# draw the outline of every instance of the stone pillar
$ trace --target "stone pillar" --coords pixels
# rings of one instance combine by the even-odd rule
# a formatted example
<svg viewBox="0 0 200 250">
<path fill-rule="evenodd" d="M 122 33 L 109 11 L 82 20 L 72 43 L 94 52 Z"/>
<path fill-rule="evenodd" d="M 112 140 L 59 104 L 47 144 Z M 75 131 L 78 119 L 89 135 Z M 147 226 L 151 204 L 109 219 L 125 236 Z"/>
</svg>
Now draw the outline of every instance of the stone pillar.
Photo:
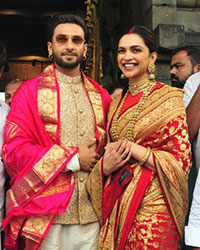
<svg viewBox="0 0 200 250">
<path fill-rule="evenodd" d="M 196 1 L 191 0 L 190 2 L 183 0 L 144 0 L 143 9 L 144 25 L 149 28 L 155 32 L 158 44 L 159 50 L 159 57 L 157 63 L 157 68 L 156 75 L 158 80 L 165 82 L 170 84 L 169 73 L 170 68 L 171 52 L 174 48 L 187 45 L 192 45 L 200 48 L 200 25 L 199 27 L 200 13 L 199 8 L 195 5 Z"/>
</svg>

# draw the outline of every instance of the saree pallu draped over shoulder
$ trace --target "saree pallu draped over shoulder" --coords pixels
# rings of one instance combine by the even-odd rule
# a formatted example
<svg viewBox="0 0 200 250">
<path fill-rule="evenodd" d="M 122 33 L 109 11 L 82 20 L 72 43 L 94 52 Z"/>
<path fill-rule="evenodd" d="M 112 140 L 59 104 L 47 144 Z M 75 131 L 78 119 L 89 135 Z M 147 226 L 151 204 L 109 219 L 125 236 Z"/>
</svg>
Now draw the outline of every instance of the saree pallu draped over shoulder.
<svg viewBox="0 0 200 250">
<path fill-rule="evenodd" d="M 188 207 L 188 198 L 187 179 L 191 164 L 191 151 L 186 122 L 185 109 L 182 100 L 183 90 L 176 89 L 162 83 L 156 82 L 143 107 L 133 128 L 134 142 L 145 147 L 150 147 L 152 151 L 155 169 L 155 173 L 135 161 L 125 166 L 115 173 L 105 179 L 103 173 L 103 159 L 100 160 L 93 170 L 89 177 L 87 184 L 87 188 L 94 206 L 97 214 L 102 224 L 99 243 L 99 249 L 106 249 L 110 250 L 119 249 L 138 249 L 136 250 L 151 249 L 179 249 L 183 231 L 185 219 Z M 127 109 L 122 109 L 118 119 L 118 127 L 119 139 L 126 138 L 129 122 L 137 107 L 139 100 L 138 96 L 134 97 L 128 95 L 125 103 L 135 103 L 132 105 L 126 105 Z M 111 105 L 108 117 L 108 125 L 107 127 L 111 142 L 115 140 L 112 136 L 112 121 L 120 102 L 123 97 L 118 97 Z M 129 98 L 136 98 L 131 102 Z"/>
<path fill-rule="evenodd" d="M 78 147 L 65 147 L 60 144 L 59 134 L 60 132 L 60 110 L 59 89 L 55 74 L 55 70 L 54 65 L 50 65 L 38 76 L 24 83 L 18 91 L 13 100 L 11 110 L 7 118 L 4 135 L 5 139 L 3 147 L 3 157 L 7 171 L 11 178 L 11 188 L 7 191 L 6 210 L 7 212 L 6 217 L 3 221 L 3 225 L 5 232 L 5 246 L 7 250 L 21 249 L 34 250 L 38 249 L 42 241 L 48 232 L 56 214 L 64 213 L 67 207 L 74 189 L 75 181 L 75 177 L 71 171 L 63 173 L 63 169 L 71 159 L 78 151 Z M 88 95 L 92 104 L 94 103 L 94 111 L 96 119 L 96 134 L 98 142 L 98 151 L 104 146 L 105 134 L 105 115 L 109 105 L 110 99 L 102 90 L 97 87 L 95 82 L 83 75 Z M 101 103 L 104 99 L 104 105 Z"/>
</svg>

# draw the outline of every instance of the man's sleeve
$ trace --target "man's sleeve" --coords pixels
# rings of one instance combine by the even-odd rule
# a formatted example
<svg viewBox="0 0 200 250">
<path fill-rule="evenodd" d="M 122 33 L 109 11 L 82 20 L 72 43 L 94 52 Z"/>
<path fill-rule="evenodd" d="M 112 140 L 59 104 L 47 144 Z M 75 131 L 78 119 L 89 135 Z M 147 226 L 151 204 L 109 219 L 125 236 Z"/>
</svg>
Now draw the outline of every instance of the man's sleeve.
<svg viewBox="0 0 200 250">
<path fill-rule="evenodd" d="M 184 86 L 184 93 L 183 100 L 185 107 L 186 108 L 187 108 L 196 90 L 195 88 L 194 90 L 193 82 L 189 77 Z"/>
<path fill-rule="evenodd" d="M 200 247 L 200 172 L 199 170 L 197 178 L 193 195 L 193 199 L 189 217 L 188 226 L 185 227 L 185 244 L 189 246 Z"/>
</svg>

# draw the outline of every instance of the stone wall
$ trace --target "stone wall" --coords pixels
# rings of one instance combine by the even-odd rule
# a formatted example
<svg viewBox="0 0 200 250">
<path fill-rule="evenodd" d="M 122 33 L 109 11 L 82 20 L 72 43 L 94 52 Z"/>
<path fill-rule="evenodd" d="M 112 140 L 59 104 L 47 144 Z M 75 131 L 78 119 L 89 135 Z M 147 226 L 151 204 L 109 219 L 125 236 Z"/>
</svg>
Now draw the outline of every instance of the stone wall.
<svg viewBox="0 0 200 250">
<path fill-rule="evenodd" d="M 142 15 L 144 16 L 144 25 L 149 28 L 155 31 L 159 47 L 159 56 L 157 66 L 157 70 L 156 74 L 158 79 L 165 82 L 170 83 L 169 76 L 171 53 L 171 50 L 176 47 L 188 45 L 192 45 L 200 48 L 200 27 L 199 23 L 200 17 L 200 3 L 194 0 L 144 0 L 143 3 Z"/>
</svg>

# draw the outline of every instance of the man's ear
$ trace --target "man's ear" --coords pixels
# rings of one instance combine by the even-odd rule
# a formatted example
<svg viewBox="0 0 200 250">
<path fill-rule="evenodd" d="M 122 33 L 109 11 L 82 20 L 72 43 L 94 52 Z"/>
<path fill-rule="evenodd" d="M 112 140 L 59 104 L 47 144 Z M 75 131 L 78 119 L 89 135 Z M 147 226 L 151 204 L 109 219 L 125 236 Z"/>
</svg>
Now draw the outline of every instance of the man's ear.
<svg viewBox="0 0 200 250">
<path fill-rule="evenodd" d="M 200 72 L 200 64 L 198 64 L 194 66 L 194 73 Z"/>
<path fill-rule="evenodd" d="M 84 48 L 83 55 L 85 58 L 87 53 L 88 48 L 88 44 L 84 44 Z"/>
<path fill-rule="evenodd" d="M 51 56 L 53 55 L 52 43 L 51 42 L 47 42 L 48 53 L 50 57 Z"/>
<path fill-rule="evenodd" d="M 4 71 L 4 67 L 3 65 L 0 69 L 0 79 Z"/>
</svg>

